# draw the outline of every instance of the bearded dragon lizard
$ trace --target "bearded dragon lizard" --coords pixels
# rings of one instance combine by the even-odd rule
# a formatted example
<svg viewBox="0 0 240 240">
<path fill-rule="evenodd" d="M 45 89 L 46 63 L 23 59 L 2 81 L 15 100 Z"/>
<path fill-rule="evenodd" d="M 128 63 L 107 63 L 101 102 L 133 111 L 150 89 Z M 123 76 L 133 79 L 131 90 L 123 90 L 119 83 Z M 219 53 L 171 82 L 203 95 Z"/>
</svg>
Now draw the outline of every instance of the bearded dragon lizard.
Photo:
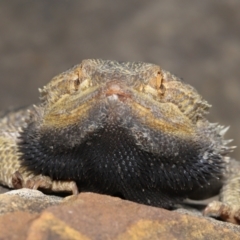
<svg viewBox="0 0 240 240">
<path fill-rule="evenodd" d="M 40 91 L 40 104 L 2 114 L 0 121 L 0 183 L 11 188 L 29 188 L 47 190 L 54 192 L 70 192 L 74 194 L 84 191 L 89 191 L 117 196 L 136 202 L 159 207 L 171 208 L 186 198 L 203 198 L 216 194 L 220 189 L 220 201 L 209 204 L 205 211 L 205 215 L 212 215 L 236 223 L 240 223 L 240 164 L 228 156 L 234 147 L 228 146 L 231 140 L 225 140 L 224 135 L 227 129 L 217 124 L 209 122 L 206 118 L 210 105 L 199 95 L 195 89 L 170 73 L 153 64 L 138 62 L 121 62 L 105 60 L 84 60 L 82 63 L 55 77 Z"/>
</svg>

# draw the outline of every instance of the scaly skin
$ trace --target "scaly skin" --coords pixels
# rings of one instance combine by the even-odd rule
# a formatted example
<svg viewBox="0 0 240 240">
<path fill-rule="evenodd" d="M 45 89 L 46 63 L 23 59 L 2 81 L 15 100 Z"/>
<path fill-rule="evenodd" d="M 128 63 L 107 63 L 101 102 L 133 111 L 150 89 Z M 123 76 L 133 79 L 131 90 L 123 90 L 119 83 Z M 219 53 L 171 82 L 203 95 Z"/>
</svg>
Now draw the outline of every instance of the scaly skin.
<svg viewBox="0 0 240 240">
<path fill-rule="evenodd" d="M 23 167 L 19 159 L 20 155 L 17 144 L 19 141 L 20 133 L 23 128 L 27 126 L 27 120 L 31 112 L 33 107 L 29 107 L 29 108 L 13 111 L 3 115 L 0 121 L 0 184 L 7 186 L 11 188 L 27 188 L 36 189 L 40 188 L 49 190 L 55 192 L 62 191 L 67 192 L 71 192 L 77 195 L 78 191 L 75 182 L 71 181 L 52 181 L 51 177 L 40 175 L 42 174 L 37 175 Z"/>
<path fill-rule="evenodd" d="M 227 156 L 234 148 L 227 145 L 230 141 L 223 139 L 226 129 L 216 124 L 209 123 L 205 117 L 210 107 L 206 101 L 197 93 L 195 89 L 156 65 L 144 63 L 122 63 L 115 61 L 93 60 L 84 60 L 82 63 L 52 79 L 40 92 L 41 104 L 10 112 L 4 115 L 0 121 L 0 183 L 11 188 L 19 188 L 24 187 L 47 190 L 55 192 L 62 191 L 67 192 L 90 191 L 119 196 L 137 202 L 149 205 L 170 208 L 185 198 L 203 198 L 216 194 L 221 187 L 221 201 L 210 204 L 205 211 L 205 215 L 213 215 L 235 223 L 239 222 L 240 196 L 240 188 L 239 163 Z"/>
</svg>

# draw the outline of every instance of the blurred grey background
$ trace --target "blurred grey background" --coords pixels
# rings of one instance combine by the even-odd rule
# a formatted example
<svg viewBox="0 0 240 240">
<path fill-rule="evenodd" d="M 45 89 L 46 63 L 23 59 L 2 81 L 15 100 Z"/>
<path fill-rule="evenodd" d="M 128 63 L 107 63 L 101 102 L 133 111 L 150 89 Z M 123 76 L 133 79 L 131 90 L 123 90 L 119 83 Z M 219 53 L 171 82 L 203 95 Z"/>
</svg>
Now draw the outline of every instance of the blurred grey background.
<svg viewBox="0 0 240 240">
<path fill-rule="evenodd" d="M 210 1 L 188 0 L 154 0 L 150 1 L 134 0 L 43 0 L 39 1 L 27 0 L 12 1 L 6 0 L 0 0 L 0 110 L 12 107 L 30 104 L 38 102 L 38 93 L 37 89 L 47 83 L 52 77 L 87 58 L 98 58 L 131 61 L 144 61 L 159 64 L 163 68 L 179 76 L 192 85 L 213 105 L 209 118 L 213 122 L 218 122 L 232 127 L 226 137 L 234 139 L 234 144 L 239 146 L 233 156 L 240 158 L 240 8 L 240 0 L 214 0 Z"/>
</svg>

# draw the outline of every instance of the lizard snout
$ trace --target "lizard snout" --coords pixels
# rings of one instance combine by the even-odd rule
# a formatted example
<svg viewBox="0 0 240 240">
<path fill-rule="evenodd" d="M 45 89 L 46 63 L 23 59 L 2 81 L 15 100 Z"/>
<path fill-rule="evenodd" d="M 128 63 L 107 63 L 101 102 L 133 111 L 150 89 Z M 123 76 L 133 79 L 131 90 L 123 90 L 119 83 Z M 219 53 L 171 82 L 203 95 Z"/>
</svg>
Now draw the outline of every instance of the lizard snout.
<svg viewBox="0 0 240 240">
<path fill-rule="evenodd" d="M 130 98 L 130 94 L 125 90 L 124 91 L 124 87 L 120 84 L 116 82 L 112 82 L 107 84 L 107 88 L 105 94 L 105 95 L 108 99 L 110 97 L 115 99 L 124 100 L 127 98 Z"/>
</svg>

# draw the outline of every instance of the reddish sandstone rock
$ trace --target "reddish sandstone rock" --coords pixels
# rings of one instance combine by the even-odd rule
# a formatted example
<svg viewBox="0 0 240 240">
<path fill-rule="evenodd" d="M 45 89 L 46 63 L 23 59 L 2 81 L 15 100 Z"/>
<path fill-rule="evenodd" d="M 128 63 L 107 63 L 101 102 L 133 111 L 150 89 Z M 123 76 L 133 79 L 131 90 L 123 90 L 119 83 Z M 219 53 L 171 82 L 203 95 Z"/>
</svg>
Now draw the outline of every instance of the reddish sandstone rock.
<svg viewBox="0 0 240 240">
<path fill-rule="evenodd" d="M 0 216 L 0 239 L 3 240 L 12 240 L 14 239 L 19 240 L 23 240 L 27 239 L 28 231 L 29 228 L 31 224 L 31 222 L 39 216 L 39 215 L 35 213 L 21 212 L 23 211 L 20 212 L 8 213 L 4 215 Z"/>
<path fill-rule="evenodd" d="M 85 240 L 94 239 L 114 239 L 118 240 L 133 239 L 168 239 L 231 239 L 229 240 L 239 239 L 240 233 L 240 226 L 221 222 L 200 216 L 189 215 L 186 211 L 181 213 L 143 205 L 108 196 L 91 193 L 82 193 L 77 196 L 66 197 L 61 204 L 47 208 L 39 214 L 32 214 L 25 212 L 16 212 L 5 214 L 0 217 L 0 229 L 4 229 L 0 234 L 0 239 L 34 239 L 36 240 L 49 239 L 53 240 L 58 239 L 81 239 Z M 36 197 L 33 201 L 37 201 Z"/>
<path fill-rule="evenodd" d="M 19 189 L 21 190 L 15 190 L 8 192 L 4 194 L 0 194 L 0 215 L 5 214 L 10 212 L 21 211 L 32 212 L 30 213 L 40 212 L 50 206 L 55 205 L 61 202 L 62 198 L 54 196 L 48 196 L 37 190 L 23 189 Z"/>
<path fill-rule="evenodd" d="M 77 196 L 73 196 L 65 198 L 62 204 L 46 208 L 42 210 L 37 207 L 38 201 L 37 197 L 38 193 L 34 193 L 34 197 L 28 200 L 29 202 L 33 201 L 36 205 L 33 204 L 25 205 L 21 202 L 22 194 L 16 196 L 11 196 L 10 202 L 5 206 L 14 212 L 0 215 L 0 239 L 15 239 L 42 240 L 49 239 L 53 240 L 66 239 L 81 239 L 85 240 L 96 239 L 110 239 L 123 240 L 127 239 L 131 240 L 140 239 L 168 239 L 227 239 L 234 240 L 240 239 L 240 226 L 221 222 L 200 216 L 192 216 L 183 211 L 179 213 L 158 208 L 143 205 L 108 196 L 91 193 L 82 193 Z M 18 208 L 11 208 L 10 205 L 22 205 L 22 209 Z M 46 196 L 51 204 L 53 204 L 51 197 Z M 41 211 L 39 214 L 30 212 L 34 212 L 33 206 L 36 207 L 35 212 Z"/>
</svg>

